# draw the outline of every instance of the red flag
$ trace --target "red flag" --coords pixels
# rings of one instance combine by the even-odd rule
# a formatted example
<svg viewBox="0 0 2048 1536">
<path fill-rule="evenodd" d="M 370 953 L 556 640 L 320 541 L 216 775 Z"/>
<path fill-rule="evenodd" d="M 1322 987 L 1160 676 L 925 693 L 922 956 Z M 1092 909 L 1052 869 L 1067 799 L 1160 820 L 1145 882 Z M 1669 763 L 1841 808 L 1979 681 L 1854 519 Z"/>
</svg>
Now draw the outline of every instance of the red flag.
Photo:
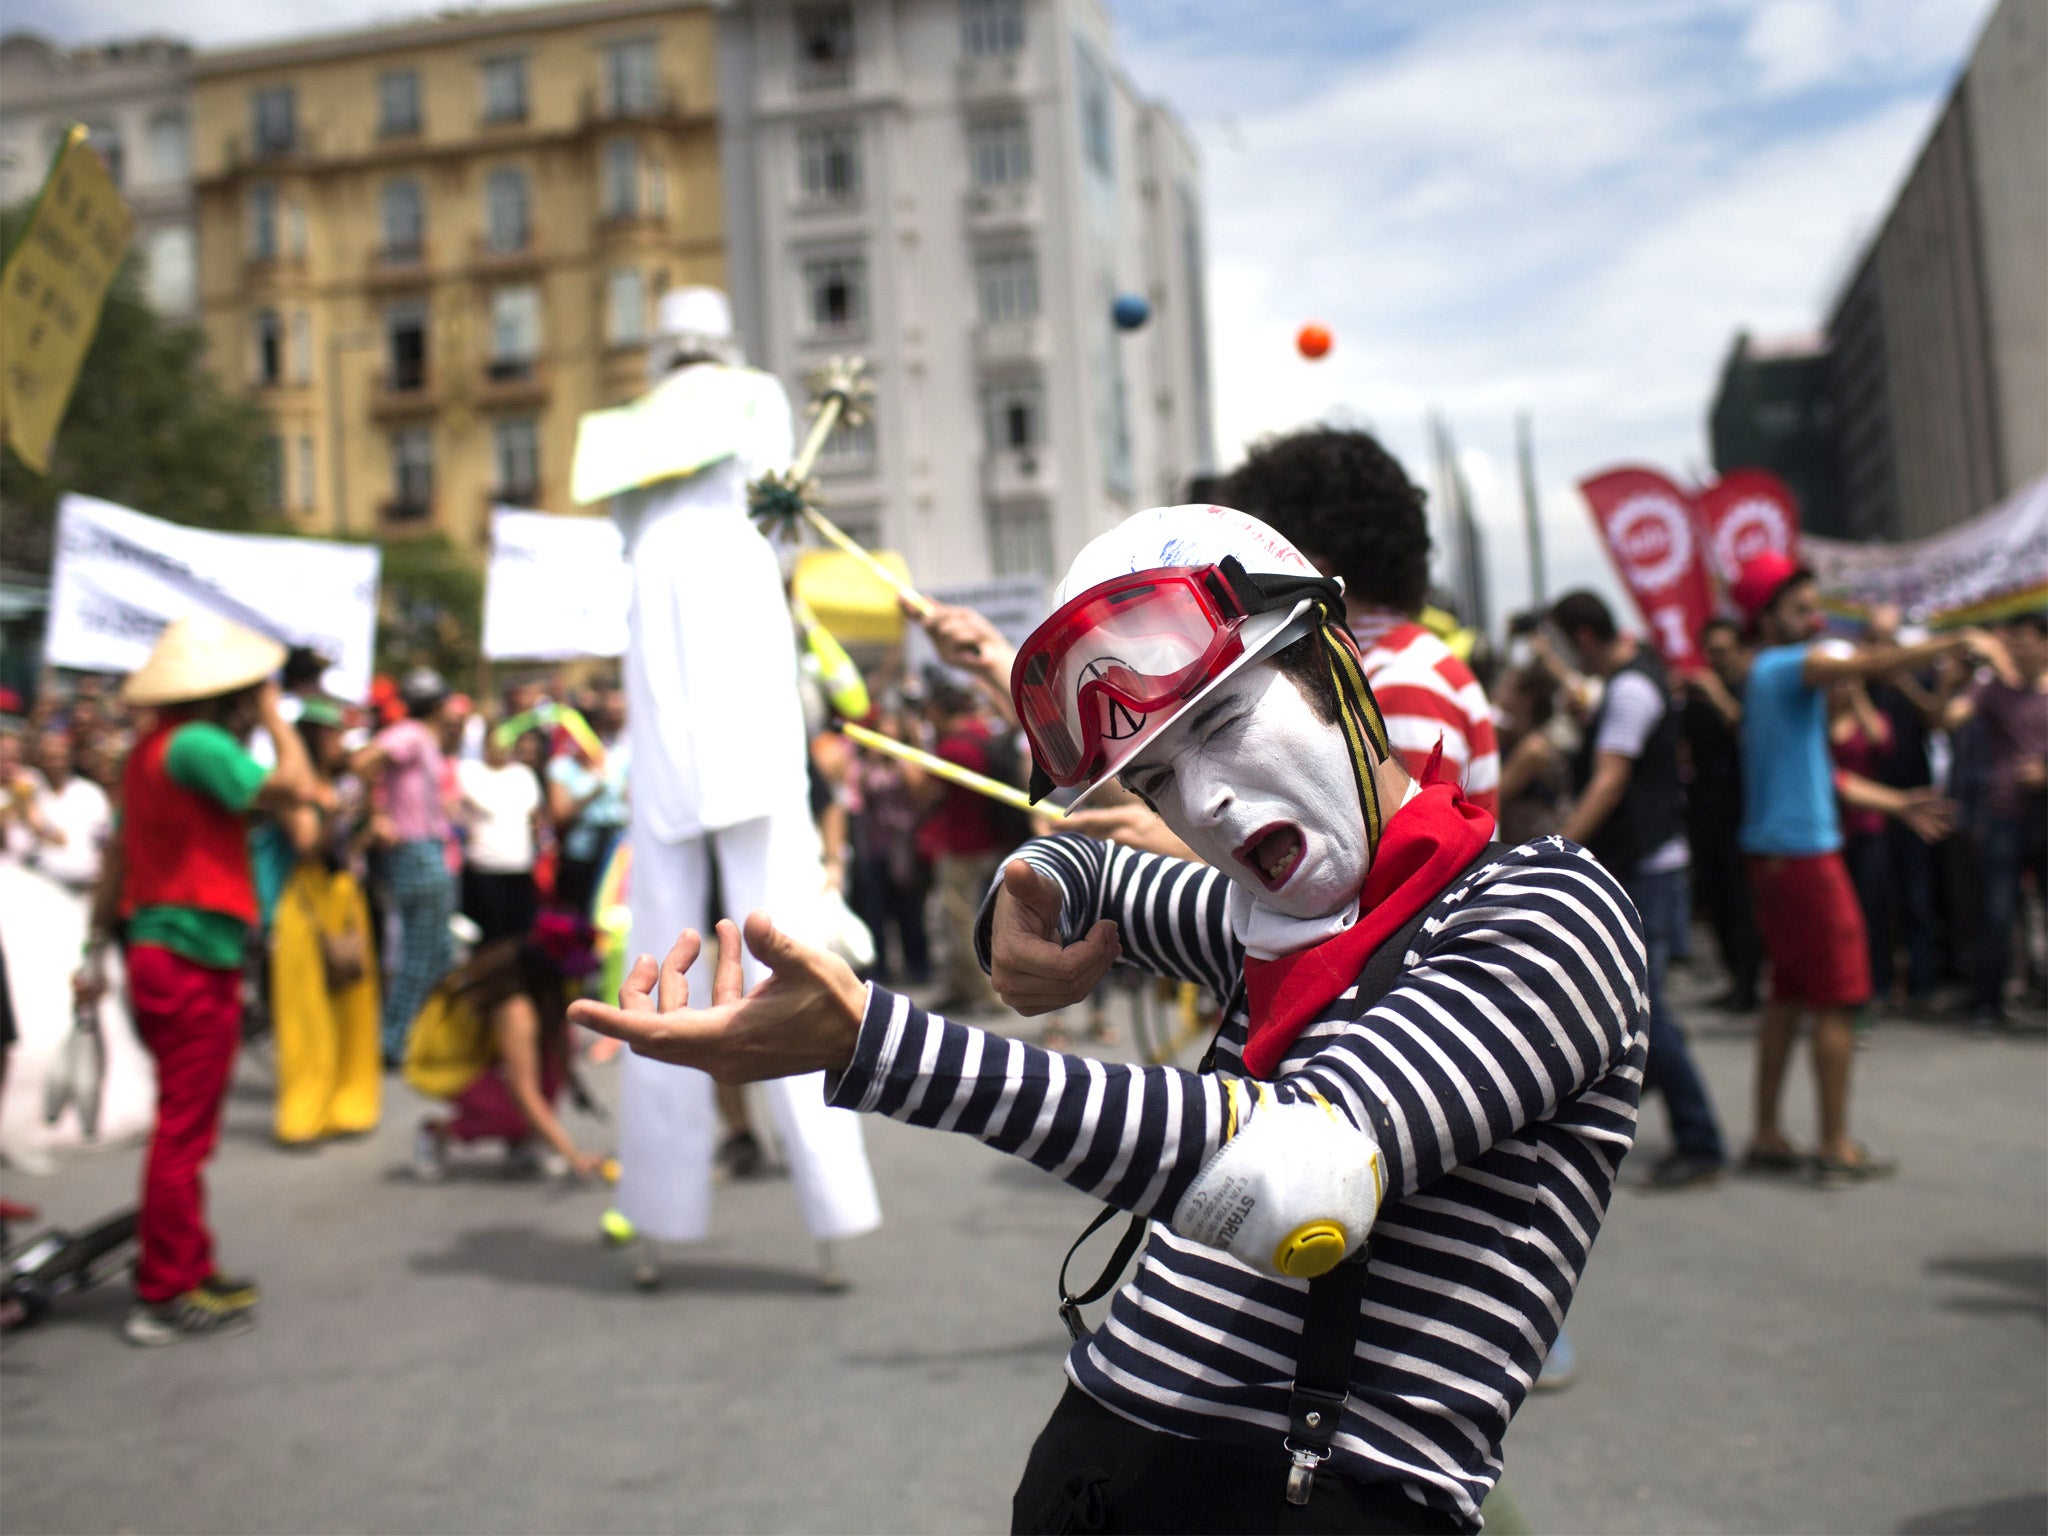
<svg viewBox="0 0 2048 1536">
<path fill-rule="evenodd" d="M 1675 668 L 1688 669 L 1699 664 L 1698 636 L 1713 607 L 1711 584 L 1695 534 L 1690 499 L 1658 471 L 1622 466 L 1579 482 L 1618 571 L 1635 598 L 1662 656 Z"/>
<path fill-rule="evenodd" d="M 1796 559 L 1799 529 L 1798 506 L 1792 492 L 1774 475 L 1760 468 L 1733 471 L 1699 493 L 1695 506 L 1712 564 L 1724 585 L 1732 586 L 1742 566 L 1757 555 L 1768 551 Z"/>
</svg>

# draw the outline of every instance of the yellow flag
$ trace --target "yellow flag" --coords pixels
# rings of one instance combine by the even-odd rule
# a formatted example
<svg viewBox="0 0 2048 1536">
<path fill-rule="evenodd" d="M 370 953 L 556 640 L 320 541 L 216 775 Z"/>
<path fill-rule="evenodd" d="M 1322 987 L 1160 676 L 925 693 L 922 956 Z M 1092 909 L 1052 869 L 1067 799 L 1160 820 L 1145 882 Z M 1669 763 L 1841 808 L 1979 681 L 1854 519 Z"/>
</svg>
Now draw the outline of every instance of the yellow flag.
<svg viewBox="0 0 2048 1536">
<path fill-rule="evenodd" d="M 0 274 L 0 413 L 8 440 L 22 461 L 40 473 L 47 473 L 49 452 L 97 325 L 105 295 L 133 234 L 133 218 L 97 155 L 88 146 L 85 126 L 73 124 L 32 210 L 29 223 Z"/>
</svg>

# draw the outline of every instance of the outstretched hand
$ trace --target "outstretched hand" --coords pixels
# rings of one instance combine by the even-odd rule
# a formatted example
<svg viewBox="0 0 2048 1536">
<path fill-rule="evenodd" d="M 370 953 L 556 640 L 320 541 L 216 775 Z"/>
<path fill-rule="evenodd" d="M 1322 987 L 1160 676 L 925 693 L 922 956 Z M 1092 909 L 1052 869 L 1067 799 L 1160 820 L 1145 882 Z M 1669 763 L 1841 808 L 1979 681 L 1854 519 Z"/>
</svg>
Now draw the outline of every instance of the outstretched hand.
<svg viewBox="0 0 2048 1536">
<path fill-rule="evenodd" d="M 703 949 L 699 932 L 685 929 L 658 967 L 651 955 L 640 956 L 624 979 L 617 1009 L 588 998 L 571 1003 L 568 1016 L 575 1022 L 628 1044 L 637 1054 L 660 1061 L 696 1067 L 727 1086 L 824 1070 L 844 1070 L 851 1063 L 866 1002 L 866 989 L 846 963 L 830 953 L 801 943 L 776 928 L 766 913 L 755 912 L 745 920 L 745 946 L 772 974 L 748 993 L 742 989 L 741 929 L 727 919 L 717 923 L 718 953 L 708 1007 L 691 1008 L 687 973 Z"/>
<path fill-rule="evenodd" d="M 1091 993 L 1120 955 L 1118 926 L 1109 919 L 1099 920 L 1079 942 L 1064 946 L 1059 938 L 1062 892 L 1056 882 L 1021 859 L 1006 864 L 991 923 L 991 981 L 1006 1005 L 1029 1017 L 1077 1004 Z"/>
</svg>

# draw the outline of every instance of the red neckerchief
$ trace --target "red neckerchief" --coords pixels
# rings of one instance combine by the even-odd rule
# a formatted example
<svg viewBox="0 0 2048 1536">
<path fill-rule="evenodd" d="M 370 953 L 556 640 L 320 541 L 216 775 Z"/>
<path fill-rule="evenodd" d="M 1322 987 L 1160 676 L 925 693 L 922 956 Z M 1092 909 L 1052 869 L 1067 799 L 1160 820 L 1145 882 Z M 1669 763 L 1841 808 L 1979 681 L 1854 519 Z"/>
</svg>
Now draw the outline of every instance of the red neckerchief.
<svg viewBox="0 0 2048 1536">
<path fill-rule="evenodd" d="M 1270 961 L 1247 957 L 1244 964 L 1249 1010 L 1248 1041 L 1242 1058 L 1251 1075 L 1269 1078 L 1302 1030 L 1357 980 L 1371 954 L 1437 897 L 1494 836 L 1494 818 L 1462 797 L 1453 784 L 1430 784 L 1394 814 L 1383 829 L 1360 898 L 1359 917 L 1349 929 L 1331 939 Z"/>
</svg>

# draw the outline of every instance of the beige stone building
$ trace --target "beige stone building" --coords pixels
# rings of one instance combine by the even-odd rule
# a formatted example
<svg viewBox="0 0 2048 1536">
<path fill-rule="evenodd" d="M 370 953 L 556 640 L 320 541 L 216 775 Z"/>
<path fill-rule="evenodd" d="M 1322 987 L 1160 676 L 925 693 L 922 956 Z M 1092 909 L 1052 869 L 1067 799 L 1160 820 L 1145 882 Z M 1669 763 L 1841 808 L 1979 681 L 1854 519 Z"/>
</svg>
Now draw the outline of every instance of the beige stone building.
<svg viewBox="0 0 2048 1536">
<path fill-rule="evenodd" d="M 310 530 L 359 537 L 434 530 L 478 550 L 494 503 L 564 511 L 577 417 L 645 388 L 644 342 L 659 294 L 669 285 L 724 281 L 713 8 L 667 0 L 589 0 L 585 3 L 465 14 L 194 58 L 192 116 L 199 238 L 200 311 L 216 370 L 259 394 L 275 425 L 278 505 Z"/>
</svg>

